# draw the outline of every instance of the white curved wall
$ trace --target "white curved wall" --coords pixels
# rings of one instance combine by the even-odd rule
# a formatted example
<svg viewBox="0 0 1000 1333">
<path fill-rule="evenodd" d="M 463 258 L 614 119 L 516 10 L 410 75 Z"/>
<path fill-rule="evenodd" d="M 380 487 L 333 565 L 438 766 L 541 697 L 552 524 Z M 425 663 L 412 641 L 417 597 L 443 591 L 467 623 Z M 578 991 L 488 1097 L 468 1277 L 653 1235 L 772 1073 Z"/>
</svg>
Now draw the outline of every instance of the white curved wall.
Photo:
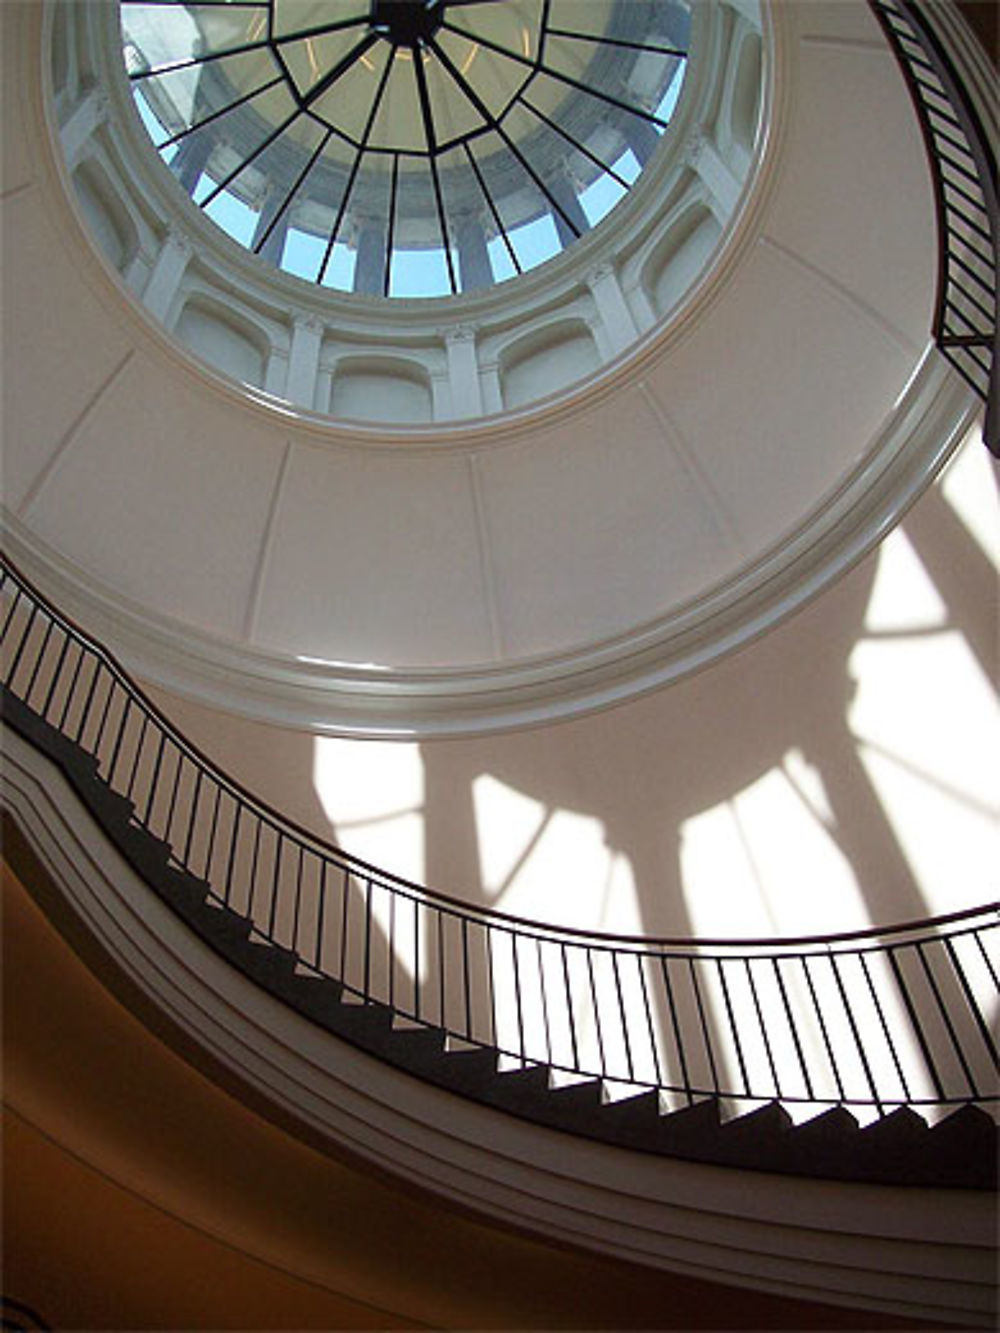
<svg viewBox="0 0 1000 1333">
<path fill-rule="evenodd" d="M 631 361 L 625 359 L 587 394 L 491 423 L 400 433 L 325 426 L 303 415 L 242 399 L 174 354 L 95 259 L 66 205 L 37 102 L 10 107 L 4 230 L 9 255 L 7 376 L 24 391 L 8 396 L 6 502 L 21 535 L 93 586 L 130 605 L 156 633 L 181 634 L 188 649 L 228 641 L 266 674 L 276 654 L 292 671 L 309 662 L 370 664 L 376 688 L 379 670 L 508 666 L 575 653 L 669 621 L 687 602 L 753 565 L 835 494 L 873 445 L 924 354 L 933 290 L 933 217 L 920 141 L 901 79 L 865 5 L 777 6 L 786 111 L 773 131 L 781 140 L 763 210 L 745 224 L 740 255 L 710 300 Z M 303 323 L 283 350 L 289 379 L 321 356 L 320 333 Z M 187 264 L 183 245 L 170 242 L 145 280 L 146 302 L 170 298 L 169 268 Z M 38 37 L 36 12 L 13 7 L 9 59 Z M 708 176 L 719 169 L 709 137 L 697 149 Z M 265 374 L 269 394 L 279 359 L 277 342 Z M 44 292 L 59 293 L 55 324 Z M 448 352 L 460 364 L 463 341 Z"/>
<path fill-rule="evenodd" d="M 398 874 L 502 910 L 585 929 L 724 937 L 790 935 L 866 928 L 979 905 L 995 897 L 995 866 L 1000 860 L 993 766 L 1000 739 L 997 680 L 998 489 L 976 430 L 961 453 L 875 554 L 797 616 L 736 655 L 670 688 L 594 716 L 487 738 L 374 741 L 340 739 L 248 722 L 156 691 L 166 713 L 252 790 L 317 833 Z"/>
</svg>

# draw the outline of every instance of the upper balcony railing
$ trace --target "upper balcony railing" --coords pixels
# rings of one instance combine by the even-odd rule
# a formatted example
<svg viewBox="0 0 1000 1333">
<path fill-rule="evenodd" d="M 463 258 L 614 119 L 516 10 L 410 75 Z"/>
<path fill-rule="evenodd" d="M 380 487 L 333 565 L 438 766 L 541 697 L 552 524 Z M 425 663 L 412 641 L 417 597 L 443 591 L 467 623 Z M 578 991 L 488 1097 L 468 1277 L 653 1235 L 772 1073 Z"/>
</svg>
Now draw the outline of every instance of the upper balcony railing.
<svg viewBox="0 0 1000 1333">
<path fill-rule="evenodd" d="M 988 133 L 951 58 L 920 6 L 909 0 L 869 0 L 898 61 L 912 97 L 930 164 L 936 204 L 939 257 L 933 336 L 944 355 L 986 404 L 985 441 L 993 454 L 1000 455 L 1000 392 L 997 356 L 997 273 L 1000 266 L 1000 219 L 998 209 L 996 158 Z"/>
<path fill-rule="evenodd" d="M 209 901 L 251 923 L 255 940 L 288 951 L 303 974 L 338 981 L 347 997 L 391 1011 L 394 1020 L 435 1029 L 460 1048 L 487 1048 L 516 1065 L 543 1065 L 568 1080 L 588 1078 L 660 1091 L 673 1107 L 709 1096 L 803 1107 L 939 1107 L 996 1101 L 998 1060 L 990 1025 L 998 1004 L 998 904 L 888 929 L 807 938 L 742 941 L 649 939 L 557 928 L 475 907 L 399 878 L 330 846 L 270 808 L 220 771 L 175 729 L 108 653 L 62 615 L 5 562 L 0 583 L 0 673 L 12 717 L 28 714 L 51 752 L 69 752 L 88 769 L 88 779 L 131 803 L 130 820 L 169 850 L 169 866 L 202 881 Z"/>
</svg>

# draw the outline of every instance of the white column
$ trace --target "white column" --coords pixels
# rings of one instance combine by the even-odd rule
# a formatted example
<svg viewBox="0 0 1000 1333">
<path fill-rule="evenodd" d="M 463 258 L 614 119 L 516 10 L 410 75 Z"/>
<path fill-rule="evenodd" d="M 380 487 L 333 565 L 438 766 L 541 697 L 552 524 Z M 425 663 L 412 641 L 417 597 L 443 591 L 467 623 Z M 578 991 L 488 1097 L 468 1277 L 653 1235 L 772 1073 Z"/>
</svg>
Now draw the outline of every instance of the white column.
<svg viewBox="0 0 1000 1333">
<path fill-rule="evenodd" d="M 140 246 L 132 256 L 122 273 L 122 277 L 130 290 L 138 296 L 141 292 L 152 267 L 148 256 Z"/>
<path fill-rule="evenodd" d="M 156 259 L 142 298 L 146 308 L 156 318 L 165 321 L 169 313 L 185 273 L 192 251 L 191 243 L 177 232 L 169 231 Z"/>
<path fill-rule="evenodd" d="M 740 183 L 706 134 L 702 132 L 697 137 L 690 155 L 690 163 L 709 192 L 716 217 L 724 224 L 733 215 L 740 193 Z"/>
<path fill-rule="evenodd" d="M 479 369 L 483 411 L 487 414 L 498 413 L 503 410 L 502 395 L 498 361 L 493 360 L 479 364 Z"/>
<path fill-rule="evenodd" d="M 638 330 L 631 311 L 625 299 L 613 264 L 604 264 L 599 266 L 588 275 L 587 281 L 603 326 L 610 355 L 615 355 L 631 345 L 637 336 Z"/>
<path fill-rule="evenodd" d="M 284 398 L 286 385 L 288 377 L 288 358 L 286 353 L 281 349 L 276 348 L 272 345 L 265 372 L 264 391 L 276 398 Z"/>
<path fill-rule="evenodd" d="M 445 336 L 447 352 L 452 415 L 458 418 L 480 417 L 483 412 L 483 406 L 475 344 L 475 328 L 468 326 L 457 326 L 447 330 Z"/>
<path fill-rule="evenodd" d="M 758 33 L 762 33 L 762 21 L 759 0 L 726 0 L 727 6 L 740 16 Z"/>
<path fill-rule="evenodd" d="M 445 369 L 432 371 L 430 375 L 432 398 L 432 420 L 437 421 L 448 420 L 454 416 L 452 404 L 450 376 Z"/>
<path fill-rule="evenodd" d="M 288 367 L 285 397 L 291 402 L 311 410 L 314 406 L 323 328 L 321 321 L 313 316 L 301 316 L 294 319 Z"/>
<path fill-rule="evenodd" d="M 102 88 L 92 88 L 77 105 L 67 119 L 60 132 L 60 138 L 68 168 L 72 171 L 77 164 L 84 149 L 94 133 L 107 117 L 109 109 L 107 96 Z"/>
</svg>

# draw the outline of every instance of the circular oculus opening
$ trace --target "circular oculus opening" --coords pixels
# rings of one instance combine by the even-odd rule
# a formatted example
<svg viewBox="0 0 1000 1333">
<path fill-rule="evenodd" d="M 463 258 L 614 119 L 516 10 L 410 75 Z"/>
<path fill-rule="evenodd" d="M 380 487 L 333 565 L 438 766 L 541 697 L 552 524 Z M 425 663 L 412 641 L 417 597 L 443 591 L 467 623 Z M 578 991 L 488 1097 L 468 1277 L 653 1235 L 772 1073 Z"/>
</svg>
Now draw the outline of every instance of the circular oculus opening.
<svg viewBox="0 0 1000 1333">
<path fill-rule="evenodd" d="M 687 67 L 691 21 L 683 0 L 200 0 L 120 0 L 124 60 L 138 111 L 160 156 L 195 203 L 227 234 L 274 267 L 330 289 L 386 297 L 448 296 L 489 287 L 544 263 L 602 221 L 635 183 L 671 120 Z"/>
</svg>

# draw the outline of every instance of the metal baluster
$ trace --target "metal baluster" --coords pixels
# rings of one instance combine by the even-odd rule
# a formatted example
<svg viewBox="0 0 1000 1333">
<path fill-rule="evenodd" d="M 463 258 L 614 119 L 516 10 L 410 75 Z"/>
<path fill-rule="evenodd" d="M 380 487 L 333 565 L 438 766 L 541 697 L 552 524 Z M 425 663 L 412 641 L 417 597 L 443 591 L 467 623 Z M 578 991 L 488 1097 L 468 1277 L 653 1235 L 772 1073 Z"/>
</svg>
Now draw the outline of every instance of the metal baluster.
<svg viewBox="0 0 1000 1333">
<path fill-rule="evenodd" d="M 126 796 L 132 801 L 134 794 L 135 786 L 149 721 L 148 715 L 143 714 L 138 738 L 126 790 Z"/>
<path fill-rule="evenodd" d="M 70 708 L 75 697 L 84 656 L 83 648 L 78 645 L 74 644 L 79 650 L 74 670 L 66 695 L 62 711 L 56 727 L 61 734 L 66 734 L 65 730 Z"/>
<path fill-rule="evenodd" d="M 365 915 L 363 993 L 364 999 L 368 1001 L 370 988 L 370 960 L 371 938 L 371 896 L 372 882 L 369 876 L 365 882 Z"/>
<path fill-rule="evenodd" d="M 508 932 L 510 936 L 512 954 L 516 1009 L 520 1057 L 523 1063 L 525 1059 L 525 1052 L 524 1029 L 519 966 L 517 948 L 517 938 L 515 932 Z"/>
<path fill-rule="evenodd" d="M 765 1023 L 749 958 L 744 958 L 744 965 L 753 1000 L 754 1006 L 770 1069 L 775 1088 L 777 1098 L 781 1099 L 783 1095 L 781 1085 L 771 1047 L 770 1041 Z"/>
<path fill-rule="evenodd" d="M 346 984 L 346 959 L 349 913 L 349 900 L 348 887 L 349 871 L 345 865 L 341 881 L 342 903 L 341 937 L 340 946 L 340 980 Z"/>
<path fill-rule="evenodd" d="M 218 820 L 221 802 L 221 788 L 218 783 L 213 783 L 215 793 L 204 865 L 204 873 L 203 877 L 209 885 L 210 891 L 214 893 L 211 884 L 211 867 L 218 825 Z"/>
<path fill-rule="evenodd" d="M 1000 1064 L 997 1049 L 971 989 L 963 968 L 957 955 L 951 938 L 945 937 L 943 942 L 955 972 L 962 987 L 965 997 L 984 1043 L 990 1055 L 994 1067 L 1000 1070 Z"/>
<path fill-rule="evenodd" d="M 30 674 L 28 684 L 23 696 L 24 702 L 30 707 L 30 697 L 38 678 L 40 671 L 54 627 L 53 619 L 49 618 L 40 647 L 35 651 L 34 664 Z"/>
<path fill-rule="evenodd" d="M 740 1037 L 735 1021 L 729 991 L 721 958 L 715 958 L 716 968 L 720 981 L 723 993 L 725 1007 L 733 1036 L 745 1095 L 750 1098 L 751 1094 L 746 1065 L 744 1059 Z"/>
<path fill-rule="evenodd" d="M 0 645 L 5 642 L 8 628 L 11 624 L 18 605 L 24 593 L 20 587 L 16 587 L 15 594 L 8 609 L 3 621 L 2 628 L 0 628 Z"/>
<path fill-rule="evenodd" d="M 166 741 L 166 733 L 160 730 L 159 734 L 160 738 L 149 786 L 149 796 L 143 816 L 143 823 L 149 826 L 153 806 L 158 787 L 163 755 Z"/>
<path fill-rule="evenodd" d="M 182 859 L 182 863 L 187 870 L 190 866 L 190 855 L 197 818 L 198 808 L 203 777 L 203 772 L 200 766 L 196 768 L 195 781 L 188 818 L 187 832 Z"/>
<path fill-rule="evenodd" d="M 497 1048 L 496 995 L 494 980 L 492 934 L 492 927 L 488 921 L 485 926 L 485 943 L 487 966 L 488 1005 L 489 1031 L 489 1045 Z"/>
<path fill-rule="evenodd" d="M 880 1115 L 884 1114 L 884 1107 L 877 1090 L 872 1072 L 845 989 L 838 964 L 837 954 L 829 953 L 827 957 L 834 975 L 840 997 L 871 1095 Z"/>
<path fill-rule="evenodd" d="M 979 1096 L 978 1089 L 963 1048 L 959 1040 L 950 1015 L 942 999 L 938 985 L 926 958 L 924 941 L 917 941 L 915 947 L 923 970 L 946 1028 L 949 1037 L 957 1055 L 973 1098 Z"/>
<path fill-rule="evenodd" d="M 933 1059 L 920 1022 L 897 960 L 896 953 L 898 946 L 889 945 L 887 955 L 907 1010 L 914 1033 L 917 1038 L 926 1066 L 934 1084 L 939 1100 L 946 1100 L 943 1086 Z"/>
<path fill-rule="evenodd" d="M 228 905 L 231 899 L 232 882 L 235 870 L 236 850 L 239 834 L 239 828 L 244 806 L 241 802 L 237 802 L 232 828 L 228 855 L 226 865 L 226 871 L 223 895 L 223 901 Z M 252 880 L 251 882 L 251 898 L 252 896 Z"/>
<path fill-rule="evenodd" d="M 105 698 L 96 734 L 92 746 L 92 752 L 100 765 L 100 752 L 103 742 L 104 733 L 110 714 L 111 705 L 115 694 L 115 682 L 113 677 L 108 674 L 108 691 Z M 107 675 L 103 670 L 99 668 L 101 676 Z"/>
<path fill-rule="evenodd" d="M 259 869 L 262 840 L 266 822 L 258 815 L 254 816 L 254 832 L 248 881 L 248 889 L 247 900 L 244 911 L 248 919 L 252 919 L 256 904 L 259 879 Z"/>
<path fill-rule="evenodd" d="M 980 930 L 976 929 L 972 933 L 984 963 L 988 970 L 993 981 L 995 989 L 1000 993 L 1000 982 L 994 969 L 981 938 Z"/>
<path fill-rule="evenodd" d="M 808 1100 L 813 1100 L 813 1089 L 792 1009 L 788 999 L 784 982 L 779 964 L 779 959 L 772 957 L 771 961 L 778 985 L 801 1071 L 803 1076 Z"/>
<path fill-rule="evenodd" d="M 576 1032 L 575 1009 L 570 982 L 565 941 L 561 941 L 560 946 L 567 1010 L 569 1021 L 574 1070 L 578 1072 L 580 1064 Z"/>
<path fill-rule="evenodd" d="M 621 1025 L 629 1080 L 634 1080 L 634 1067 L 631 1050 L 631 1045 L 626 1014 L 623 999 L 617 951 L 611 949 L 612 967 L 615 983 Z"/>
<path fill-rule="evenodd" d="M 297 843 L 297 862 L 295 896 L 293 908 L 292 945 L 293 951 L 298 954 L 298 945 L 302 887 L 304 849 L 301 843 Z"/>
<path fill-rule="evenodd" d="M 673 988 L 669 975 L 668 956 L 661 954 L 659 960 L 669 1007 L 673 1032 L 680 1062 L 683 1087 L 689 1105 L 694 1103 L 690 1076 L 688 1070 L 683 1041 L 673 993 Z M 687 963 L 691 964 L 690 957 Z"/>
<path fill-rule="evenodd" d="M 416 899 L 412 899 L 414 912 L 414 1017 L 419 1020 L 420 1016 L 420 929 L 419 919 L 421 903 Z"/>
<path fill-rule="evenodd" d="M 839 1070 L 827 1030 L 825 1019 L 816 993 L 811 973 L 808 965 L 809 955 L 800 955 L 800 959 L 823 1039 L 830 1065 L 833 1072 L 838 1092 L 838 1099 L 842 1102 L 846 1101 L 845 1093 Z"/>
<path fill-rule="evenodd" d="M 463 915 L 461 919 L 461 928 L 463 971 L 463 983 L 465 1014 L 465 1030 L 464 1034 L 467 1039 L 471 1039 L 472 1028 L 471 1015 L 471 994 L 469 968 L 468 935 L 468 918 Z"/>
<path fill-rule="evenodd" d="M 585 951 L 595 1024 L 595 1032 L 597 1037 L 599 1058 L 602 1076 L 607 1076 L 607 1070 L 604 1043 L 595 983 L 590 946 L 585 946 Z"/>
<path fill-rule="evenodd" d="M 548 1064 L 552 1065 L 552 1049 L 548 1008 L 548 1002 L 545 983 L 545 977 L 542 959 L 541 941 L 539 937 L 535 936 L 537 962 L 539 975 L 539 984 L 541 997 L 543 1022 L 547 1060 Z"/>
<path fill-rule="evenodd" d="M 13 689 L 13 681 L 17 671 L 37 615 L 39 610 L 38 605 L 32 604 L 31 611 L 29 617 L 18 644 L 13 661 L 5 677 L 5 683 Z"/>
<path fill-rule="evenodd" d="M 434 908 L 437 919 L 438 965 L 439 979 L 439 1004 L 440 1026 L 445 1027 L 445 1014 L 446 1002 L 445 979 L 444 920 L 444 915 L 440 908 Z"/>
<path fill-rule="evenodd" d="M 281 870 L 281 863 L 284 844 L 286 840 L 284 834 L 269 823 L 269 825 L 277 835 L 271 893 L 268 918 L 267 936 L 270 941 L 275 941 L 277 905 L 280 890 Z"/>
<path fill-rule="evenodd" d="M 389 896 L 389 957 L 388 1000 L 390 1009 L 395 1010 L 396 939 L 396 910 L 397 894 L 393 891 Z"/>
<path fill-rule="evenodd" d="M 894 1065 L 902 1087 L 904 1096 L 907 1102 L 911 1100 L 911 1095 L 906 1077 L 894 1043 L 867 965 L 866 951 L 860 951 L 858 956 L 866 979 L 869 991 L 877 1012 L 883 1032 L 893 1059 Z"/>
<path fill-rule="evenodd" d="M 47 716 L 55 695 L 56 690 L 61 679 L 66 658 L 71 641 L 69 635 L 64 632 L 62 647 L 52 674 L 52 678 L 41 712 L 42 718 L 47 720 Z"/>
<path fill-rule="evenodd" d="M 97 688 L 97 683 L 100 679 L 101 664 L 92 653 L 88 653 L 87 660 L 93 662 L 93 672 L 83 708 L 80 713 L 80 724 L 76 730 L 76 736 L 72 738 L 81 749 L 85 749 L 83 734 L 87 726 L 88 717 L 91 716 L 91 708 Z M 92 755 L 97 753 L 97 746 L 93 745 L 91 750 Z"/>
<path fill-rule="evenodd" d="M 317 915 L 317 921 L 316 944 L 314 952 L 313 964 L 318 971 L 324 971 L 321 963 L 323 948 L 325 908 L 327 892 L 327 878 L 328 862 L 326 856 L 320 856 L 320 862 L 321 866 Z"/>
<path fill-rule="evenodd" d="M 644 1008 L 654 1066 L 656 1085 L 662 1086 L 663 1080 L 659 1055 L 658 1043 L 649 995 L 645 964 L 649 955 L 637 955 L 637 965 L 642 991 Z"/>
<path fill-rule="evenodd" d="M 107 782 L 109 788 L 113 785 L 116 767 L 122 749 L 129 718 L 133 702 L 131 696 L 125 693 L 125 704 L 119 723 L 108 771 Z"/>
<path fill-rule="evenodd" d="M 695 967 L 695 960 L 689 955 L 688 960 L 689 972 L 695 995 L 702 1035 L 708 1057 L 713 1086 L 716 1096 L 720 1095 L 720 1086 L 717 1069 L 712 1046 L 707 1018 Z"/>
<path fill-rule="evenodd" d="M 180 782 L 185 760 L 184 752 L 171 741 L 171 748 L 175 749 L 177 754 L 177 761 L 175 766 L 174 775 L 164 828 L 164 838 L 173 851 L 172 836 L 171 832 L 179 794 Z"/>
</svg>

